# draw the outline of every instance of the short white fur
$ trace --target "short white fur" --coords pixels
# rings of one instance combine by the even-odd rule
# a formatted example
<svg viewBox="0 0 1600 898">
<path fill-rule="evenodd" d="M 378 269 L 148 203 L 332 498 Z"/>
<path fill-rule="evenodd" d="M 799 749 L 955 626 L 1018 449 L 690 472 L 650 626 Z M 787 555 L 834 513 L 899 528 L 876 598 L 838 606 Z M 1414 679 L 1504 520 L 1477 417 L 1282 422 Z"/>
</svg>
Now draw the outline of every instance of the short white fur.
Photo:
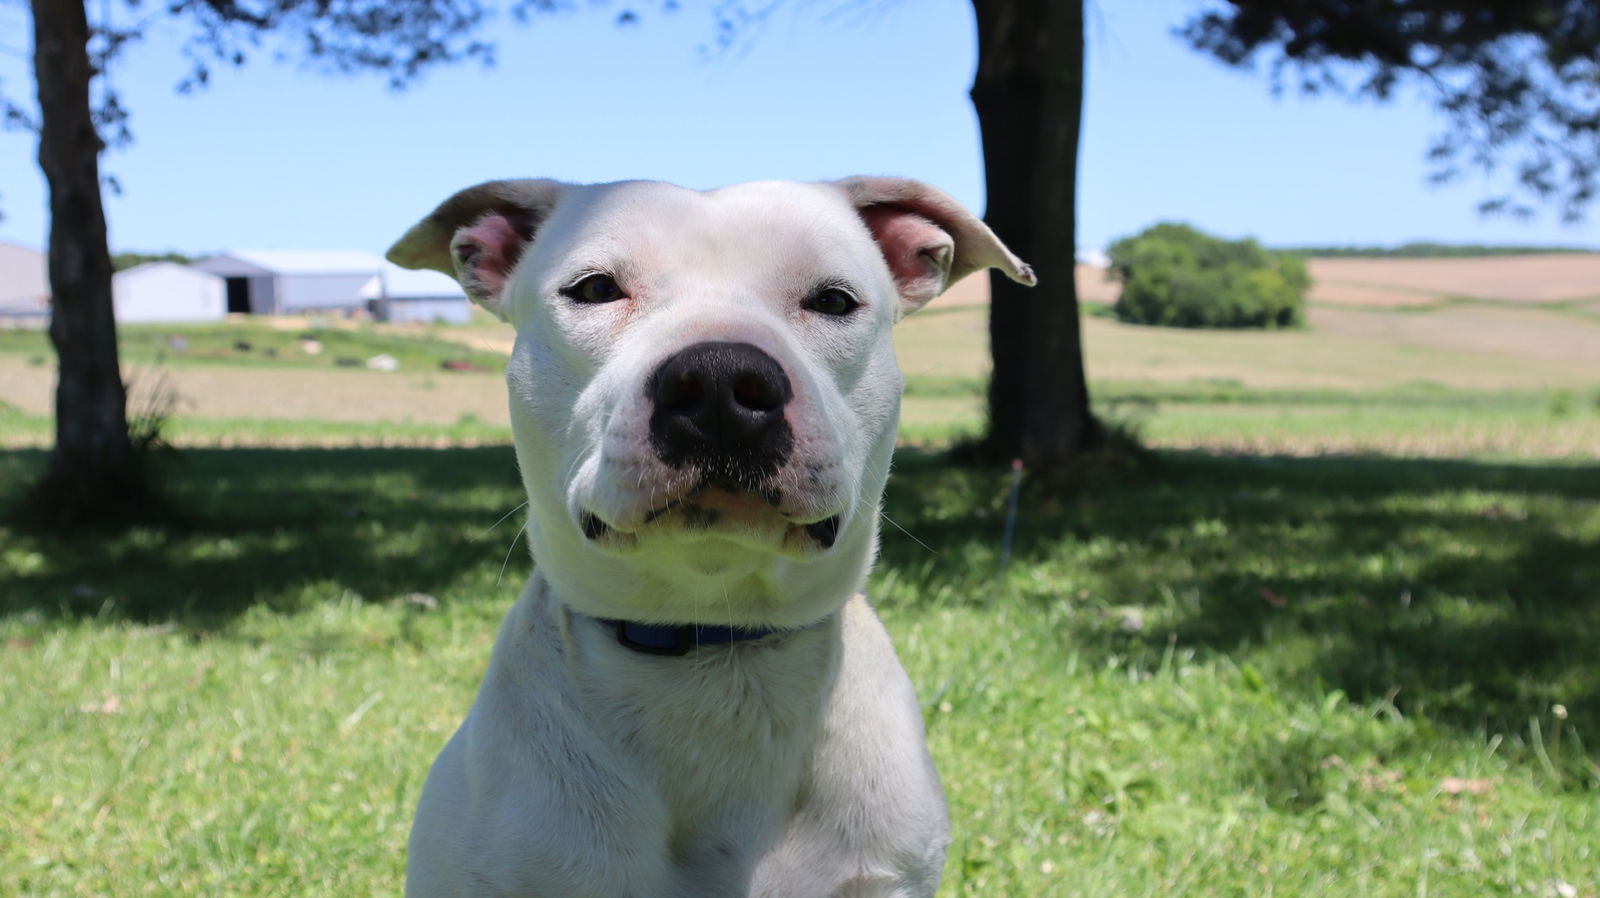
<svg viewBox="0 0 1600 898">
<path fill-rule="evenodd" d="M 527 534 L 537 566 L 503 625 L 475 704 L 428 774 L 410 842 L 406 895 L 649 898 L 731 896 L 931 896 L 938 885 L 949 835 L 942 788 L 924 743 L 919 705 L 882 626 L 860 593 L 877 546 L 879 507 L 894 445 L 902 385 L 890 336 L 892 324 L 969 271 L 992 266 L 1027 284 L 1034 276 L 974 216 L 929 186 L 900 178 L 860 178 L 822 183 L 762 182 L 702 192 L 651 182 L 580 186 L 544 181 L 492 182 L 457 193 L 405 235 L 389 253 L 400 265 L 446 269 L 481 303 L 514 324 L 518 335 L 507 372 L 516 452 L 529 502 Z M 782 486 L 780 506 L 740 524 L 694 529 L 665 512 L 694 487 L 691 476 L 662 462 L 651 444 L 649 376 L 672 353 L 706 340 L 751 344 L 777 361 L 794 389 L 784 414 L 795 441 L 775 479 Z M 794 631 L 663 658 L 631 651 L 595 618 L 788 628 Z M 614 277 L 626 298 L 601 304 L 576 303 L 562 292 L 595 271 Z M 849 315 L 826 316 L 806 308 L 806 298 L 824 284 L 843 285 L 861 304 Z M 837 517 L 837 539 L 826 549 L 805 535 L 803 524 Z M 584 531 L 590 517 L 607 524 L 603 539 Z"/>
</svg>

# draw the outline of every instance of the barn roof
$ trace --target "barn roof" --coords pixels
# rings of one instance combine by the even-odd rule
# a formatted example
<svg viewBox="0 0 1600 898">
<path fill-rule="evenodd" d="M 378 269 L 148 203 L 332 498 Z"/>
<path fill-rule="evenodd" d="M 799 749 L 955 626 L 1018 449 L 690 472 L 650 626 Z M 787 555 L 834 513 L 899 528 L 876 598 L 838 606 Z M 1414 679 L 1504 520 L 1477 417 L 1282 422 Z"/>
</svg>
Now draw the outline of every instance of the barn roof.
<svg viewBox="0 0 1600 898">
<path fill-rule="evenodd" d="M 464 298 L 463 291 L 453 278 L 433 270 L 409 270 L 385 261 L 381 269 L 381 282 L 375 281 L 364 288 L 361 294 L 366 298 L 377 298 L 381 295 L 393 299 L 450 298 Z"/>
<path fill-rule="evenodd" d="M 152 261 L 133 266 L 113 274 L 113 281 L 134 279 L 157 274 L 175 275 L 192 279 L 216 279 L 218 275 L 182 264 L 165 261 Z"/>
<path fill-rule="evenodd" d="M 231 260 L 259 270 L 265 274 L 292 275 L 342 275 L 376 273 L 385 263 L 377 254 L 358 251 L 299 250 L 230 250 L 202 260 L 196 266 L 202 269 L 227 267 L 225 263 Z"/>
</svg>

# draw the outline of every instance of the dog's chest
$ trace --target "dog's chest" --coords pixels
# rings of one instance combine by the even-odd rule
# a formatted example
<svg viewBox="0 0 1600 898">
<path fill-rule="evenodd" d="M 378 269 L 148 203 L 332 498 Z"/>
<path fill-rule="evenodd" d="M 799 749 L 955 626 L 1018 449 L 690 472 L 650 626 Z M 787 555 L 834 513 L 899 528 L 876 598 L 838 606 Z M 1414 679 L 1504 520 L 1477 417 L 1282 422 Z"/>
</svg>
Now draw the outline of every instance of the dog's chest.
<svg viewBox="0 0 1600 898">
<path fill-rule="evenodd" d="M 764 854 L 780 841 L 800 802 L 821 733 L 823 710 L 836 673 L 837 633 L 827 627 L 785 638 L 778 646 L 761 643 L 734 645 L 679 658 L 613 656 L 602 680 L 586 679 L 580 686 L 593 716 L 618 751 L 619 772 L 666 814 L 663 848 L 687 895 L 721 895 L 729 884 L 744 882 Z"/>
</svg>

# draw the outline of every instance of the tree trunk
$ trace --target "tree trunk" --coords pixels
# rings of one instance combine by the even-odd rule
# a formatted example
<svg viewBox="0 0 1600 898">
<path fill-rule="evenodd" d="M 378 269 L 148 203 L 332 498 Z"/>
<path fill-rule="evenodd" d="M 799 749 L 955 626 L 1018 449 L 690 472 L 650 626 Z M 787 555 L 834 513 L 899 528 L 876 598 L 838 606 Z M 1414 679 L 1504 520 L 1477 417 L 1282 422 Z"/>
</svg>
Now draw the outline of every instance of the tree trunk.
<svg viewBox="0 0 1600 898">
<path fill-rule="evenodd" d="M 980 123 L 987 181 L 987 223 L 1039 274 L 1039 286 L 1030 289 L 991 273 L 990 337 L 993 369 L 988 398 L 989 418 L 985 449 L 997 458 L 1020 458 L 1033 470 L 1057 470 L 1097 443 L 1101 432 L 1090 412 L 1081 345 L 1079 312 L 1074 278 L 1076 243 L 1076 174 L 1084 79 L 1083 3 L 1079 0 L 974 0 L 980 58 L 971 95 Z"/>
<path fill-rule="evenodd" d="M 59 503 L 51 511 L 69 517 L 103 508 L 111 514 L 144 491 L 143 472 L 130 441 L 126 417 L 126 394 L 120 371 L 111 290 L 112 275 L 97 159 L 103 146 L 92 119 L 90 85 L 94 73 L 88 50 L 90 32 L 82 0 L 32 0 L 35 35 L 35 70 L 41 116 L 39 160 L 49 186 L 50 216 L 47 271 L 53 297 L 49 333 L 59 359 L 56 398 L 56 442 L 41 489 L 42 499 Z"/>
</svg>

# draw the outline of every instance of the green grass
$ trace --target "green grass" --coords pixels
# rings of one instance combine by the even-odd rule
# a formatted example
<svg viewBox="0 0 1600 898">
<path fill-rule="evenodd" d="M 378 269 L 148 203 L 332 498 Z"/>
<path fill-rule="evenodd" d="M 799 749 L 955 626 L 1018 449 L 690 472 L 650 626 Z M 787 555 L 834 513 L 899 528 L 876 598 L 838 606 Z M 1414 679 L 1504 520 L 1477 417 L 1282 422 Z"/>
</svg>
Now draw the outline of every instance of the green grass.
<svg viewBox="0 0 1600 898">
<path fill-rule="evenodd" d="M 277 329 L 259 320 L 210 324 L 131 325 L 119 327 L 119 349 L 124 365 L 200 365 L 217 364 L 280 367 L 284 366 L 322 368 L 364 367 L 368 358 L 385 353 L 395 357 L 403 370 L 437 370 L 444 361 L 464 361 L 495 372 L 504 368 L 504 355 L 476 349 L 435 336 L 436 329 L 399 330 L 380 326 L 335 327 L 313 326 L 300 330 Z M 54 354 L 42 330 L 0 330 L 0 352 L 22 355 L 41 364 L 54 365 Z M 317 354 L 308 354 L 302 347 L 300 336 L 314 337 L 321 347 Z"/>
<path fill-rule="evenodd" d="M 1318 388 L 1247 388 L 1234 381 L 1202 380 L 1166 383 L 1101 381 L 1089 387 L 1101 414 L 1132 427 L 1149 446 L 1171 448 L 1205 448 L 1217 451 L 1310 455 L 1331 453 L 1447 457 L 1594 459 L 1600 446 L 1600 389 L 1587 392 L 1570 390 L 1472 391 L 1426 383 L 1396 385 L 1383 390 L 1359 391 Z M 937 445 L 977 433 L 983 410 L 983 382 L 973 377 L 924 375 L 907 379 L 904 436 L 913 443 Z"/>
<path fill-rule="evenodd" d="M 949 468 L 938 455 L 903 452 L 886 503 L 889 525 L 872 590 L 919 690 L 956 827 L 942 895 L 1558 895 L 1563 883 L 1590 897 L 1600 877 L 1600 665 L 1600 466 L 1381 458 L 1220 458 L 1165 451 L 1151 468 L 1058 500 L 1025 489 L 1013 558 L 998 575 L 1006 476 Z M 194 516 L 184 525 L 60 542 L 0 529 L 0 805 L 0 895 L 246 895 L 397 894 L 410 814 L 427 765 L 472 700 L 498 620 L 527 572 L 514 523 L 493 524 L 521 501 L 512 454 L 505 448 L 189 450 L 168 476 Z M 0 491 L 26 481 L 41 453 L 0 454 Z"/>
</svg>

